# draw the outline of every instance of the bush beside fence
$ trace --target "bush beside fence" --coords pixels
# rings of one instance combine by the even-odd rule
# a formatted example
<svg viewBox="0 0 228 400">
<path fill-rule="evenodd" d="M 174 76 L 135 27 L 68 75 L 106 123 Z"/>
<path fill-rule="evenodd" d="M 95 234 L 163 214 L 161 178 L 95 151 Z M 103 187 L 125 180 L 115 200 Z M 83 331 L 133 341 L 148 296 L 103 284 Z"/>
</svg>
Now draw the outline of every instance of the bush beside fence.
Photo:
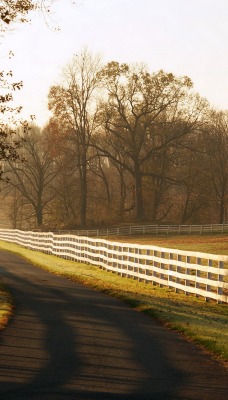
<svg viewBox="0 0 228 400">
<path fill-rule="evenodd" d="M 78 236 L 69 234 L 65 235 L 55 234 L 51 232 L 33 232 L 4 229 L 0 229 L 0 239 L 6 241 L 15 243 L 30 249 L 52 254 L 66 259 L 98 266 L 108 271 L 115 272 L 122 276 L 135 279 L 172 288 L 177 292 L 181 291 L 187 294 L 193 294 L 196 296 L 202 296 L 207 300 L 212 299 L 218 302 L 228 303 L 228 269 L 224 267 L 224 263 L 228 263 L 228 256 L 178 250 L 146 245 L 112 242 L 102 239 Z"/>
</svg>

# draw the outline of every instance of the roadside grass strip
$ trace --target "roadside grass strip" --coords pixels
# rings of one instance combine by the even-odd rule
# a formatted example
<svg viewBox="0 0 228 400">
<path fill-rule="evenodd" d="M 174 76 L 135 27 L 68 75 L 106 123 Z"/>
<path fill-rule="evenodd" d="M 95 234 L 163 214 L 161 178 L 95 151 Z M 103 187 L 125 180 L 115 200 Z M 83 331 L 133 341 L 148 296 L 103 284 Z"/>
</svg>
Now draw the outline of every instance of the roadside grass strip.
<svg viewBox="0 0 228 400">
<path fill-rule="evenodd" d="M 0 330 L 4 328 L 11 317 L 13 313 L 13 302 L 11 297 L 9 293 L 1 282 L 0 280 Z"/>
<path fill-rule="evenodd" d="M 26 259 L 34 265 L 48 271 L 65 277 L 116 297 L 126 302 L 132 307 L 139 311 L 143 312 L 158 320 L 170 328 L 179 332 L 188 339 L 208 350 L 223 361 L 228 361 L 228 309 L 227 304 L 218 304 L 214 301 L 205 302 L 202 298 L 175 292 L 171 289 L 165 288 L 131 279 L 124 279 L 115 273 L 104 271 L 98 267 L 67 260 L 51 255 L 49 255 L 36 251 L 29 250 L 21 246 L 6 242 L 0 240 L 0 249 L 15 253 Z M 2 286 L 0 286 L 0 326 L 6 324 L 6 319 L 9 319 L 12 313 L 12 299 L 7 294 L 3 294 L 3 299 L 1 302 L 1 290 Z"/>
</svg>

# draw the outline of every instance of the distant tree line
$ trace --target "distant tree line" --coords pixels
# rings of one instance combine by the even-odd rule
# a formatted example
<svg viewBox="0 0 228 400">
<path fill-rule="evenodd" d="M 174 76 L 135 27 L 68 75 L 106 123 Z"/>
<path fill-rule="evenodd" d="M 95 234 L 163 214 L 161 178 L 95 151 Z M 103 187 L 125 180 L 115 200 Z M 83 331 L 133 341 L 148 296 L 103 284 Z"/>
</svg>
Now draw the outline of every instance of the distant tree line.
<svg viewBox="0 0 228 400">
<path fill-rule="evenodd" d="M 19 158 L 4 160 L 4 175 L 9 181 L 2 184 L 2 192 L 11 204 L 11 219 L 14 227 L 23 228 L 45 227 L 50 228 L 69 228 L 115 224 L 131 222 L 166 224 L 222 223 L 228 220 L 227 210 L 228 190 L 228 112 L 213 110 L 207 101 L 194 92 L 191 80 L 187 77 L 177 77 L 172 74 L 161 71 L 150 73 L 146 66 L 122 64 L 114 61 L 104 65 L 99 57 L 84 49 L 78 56 L 74 56 L 71 63 L 64 68 L 62 78 L 58 85 L 51 87 L 49 93 L 49 109 L 53 114 L 44 129 L 34 125 L 26 132 L 18 150 Z M 16 135 L 24 136 L 19 129 Z"/>
</svg>

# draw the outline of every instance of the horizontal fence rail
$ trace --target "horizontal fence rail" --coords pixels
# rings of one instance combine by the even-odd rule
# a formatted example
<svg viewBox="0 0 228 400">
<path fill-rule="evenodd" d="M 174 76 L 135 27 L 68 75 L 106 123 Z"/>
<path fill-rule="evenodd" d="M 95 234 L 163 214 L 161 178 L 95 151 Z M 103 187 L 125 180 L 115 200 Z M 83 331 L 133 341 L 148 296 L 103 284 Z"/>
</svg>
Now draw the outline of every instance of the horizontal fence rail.
<svg viewBox="0 0 228 400">
<path fill-rule="evenodd" d="M 82 263 L 92 264 L 100 267 L 106 270 L 117 273 L 122 276 L 156 284 L 172 288 L 177 292 L 181 291 L 187 294 L 193 294 L 197 296 L 202 296 L 207 300 L 212 299 L 218 302 L 228 303 L 228 256 L 178 250 L 146 245 L 133 244 L 107 241 L 101 238 L 94 238 L 78 236 L 69 234 L 65 235 L 55 234 L 51 232 L 35 232 L 4 229 L 0 229 L 0 240 L 11 242 L 21 245 L 29 249 L 39 251 Z"/>
<path fill-rule="evenodd" d="M 78 236 L 101 237 L 117 236 L 138 235 L 175 235 L 208 234 L 213 234 L 218 233 L 223 234 L 228 233 L 228 224 L 211 224 L 209 225 L 144 225 L 122 226 L 103 229 L 79 230 L 73 230 L 63 231 L 59 230 L 53 232 L 56 234 L 66 234 L 67 232 Z"/>
</svg>

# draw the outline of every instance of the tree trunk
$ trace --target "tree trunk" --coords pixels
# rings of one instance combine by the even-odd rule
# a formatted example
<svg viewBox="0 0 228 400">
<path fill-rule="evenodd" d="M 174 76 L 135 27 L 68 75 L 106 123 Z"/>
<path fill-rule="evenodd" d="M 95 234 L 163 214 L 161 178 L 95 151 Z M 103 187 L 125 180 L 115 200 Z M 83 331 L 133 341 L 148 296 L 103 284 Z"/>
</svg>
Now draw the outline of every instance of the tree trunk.
<svg viewBox="0 0 228 400">
<path fill-rule="evenodd" d="M 224 223 L 224 212 L 225 210 L 224 201 L 222 198 L 220 202 L 219 217 L 219 223 L 222 224 Z"/>
<path fill-rule="evenodd" d="M 81 195 L 80 214 L 80 222 L 82 227 L 85 227 L 87 222 L 87 171 L 86 154 L 83 154 L 82 158 L 81 173 Z"/>
<path fill-rule="evenodd" d="M 135 217 L 136 221 L 140 221 L 139 222 L 143 220 L 145 216 L 144 209 L 144 205 L 142 189 L 142 179 L 141 175 L 140 168 L 136 162 L 135 164 L 134 178 L 135 182 Z"/>
<path fill-rule="evenodd" d="M 43 211 L 42 204 L 38 204 L 36 211 L 37 226 L 40 227 L 42 226 L 43 222 Z"/>
</svg>

